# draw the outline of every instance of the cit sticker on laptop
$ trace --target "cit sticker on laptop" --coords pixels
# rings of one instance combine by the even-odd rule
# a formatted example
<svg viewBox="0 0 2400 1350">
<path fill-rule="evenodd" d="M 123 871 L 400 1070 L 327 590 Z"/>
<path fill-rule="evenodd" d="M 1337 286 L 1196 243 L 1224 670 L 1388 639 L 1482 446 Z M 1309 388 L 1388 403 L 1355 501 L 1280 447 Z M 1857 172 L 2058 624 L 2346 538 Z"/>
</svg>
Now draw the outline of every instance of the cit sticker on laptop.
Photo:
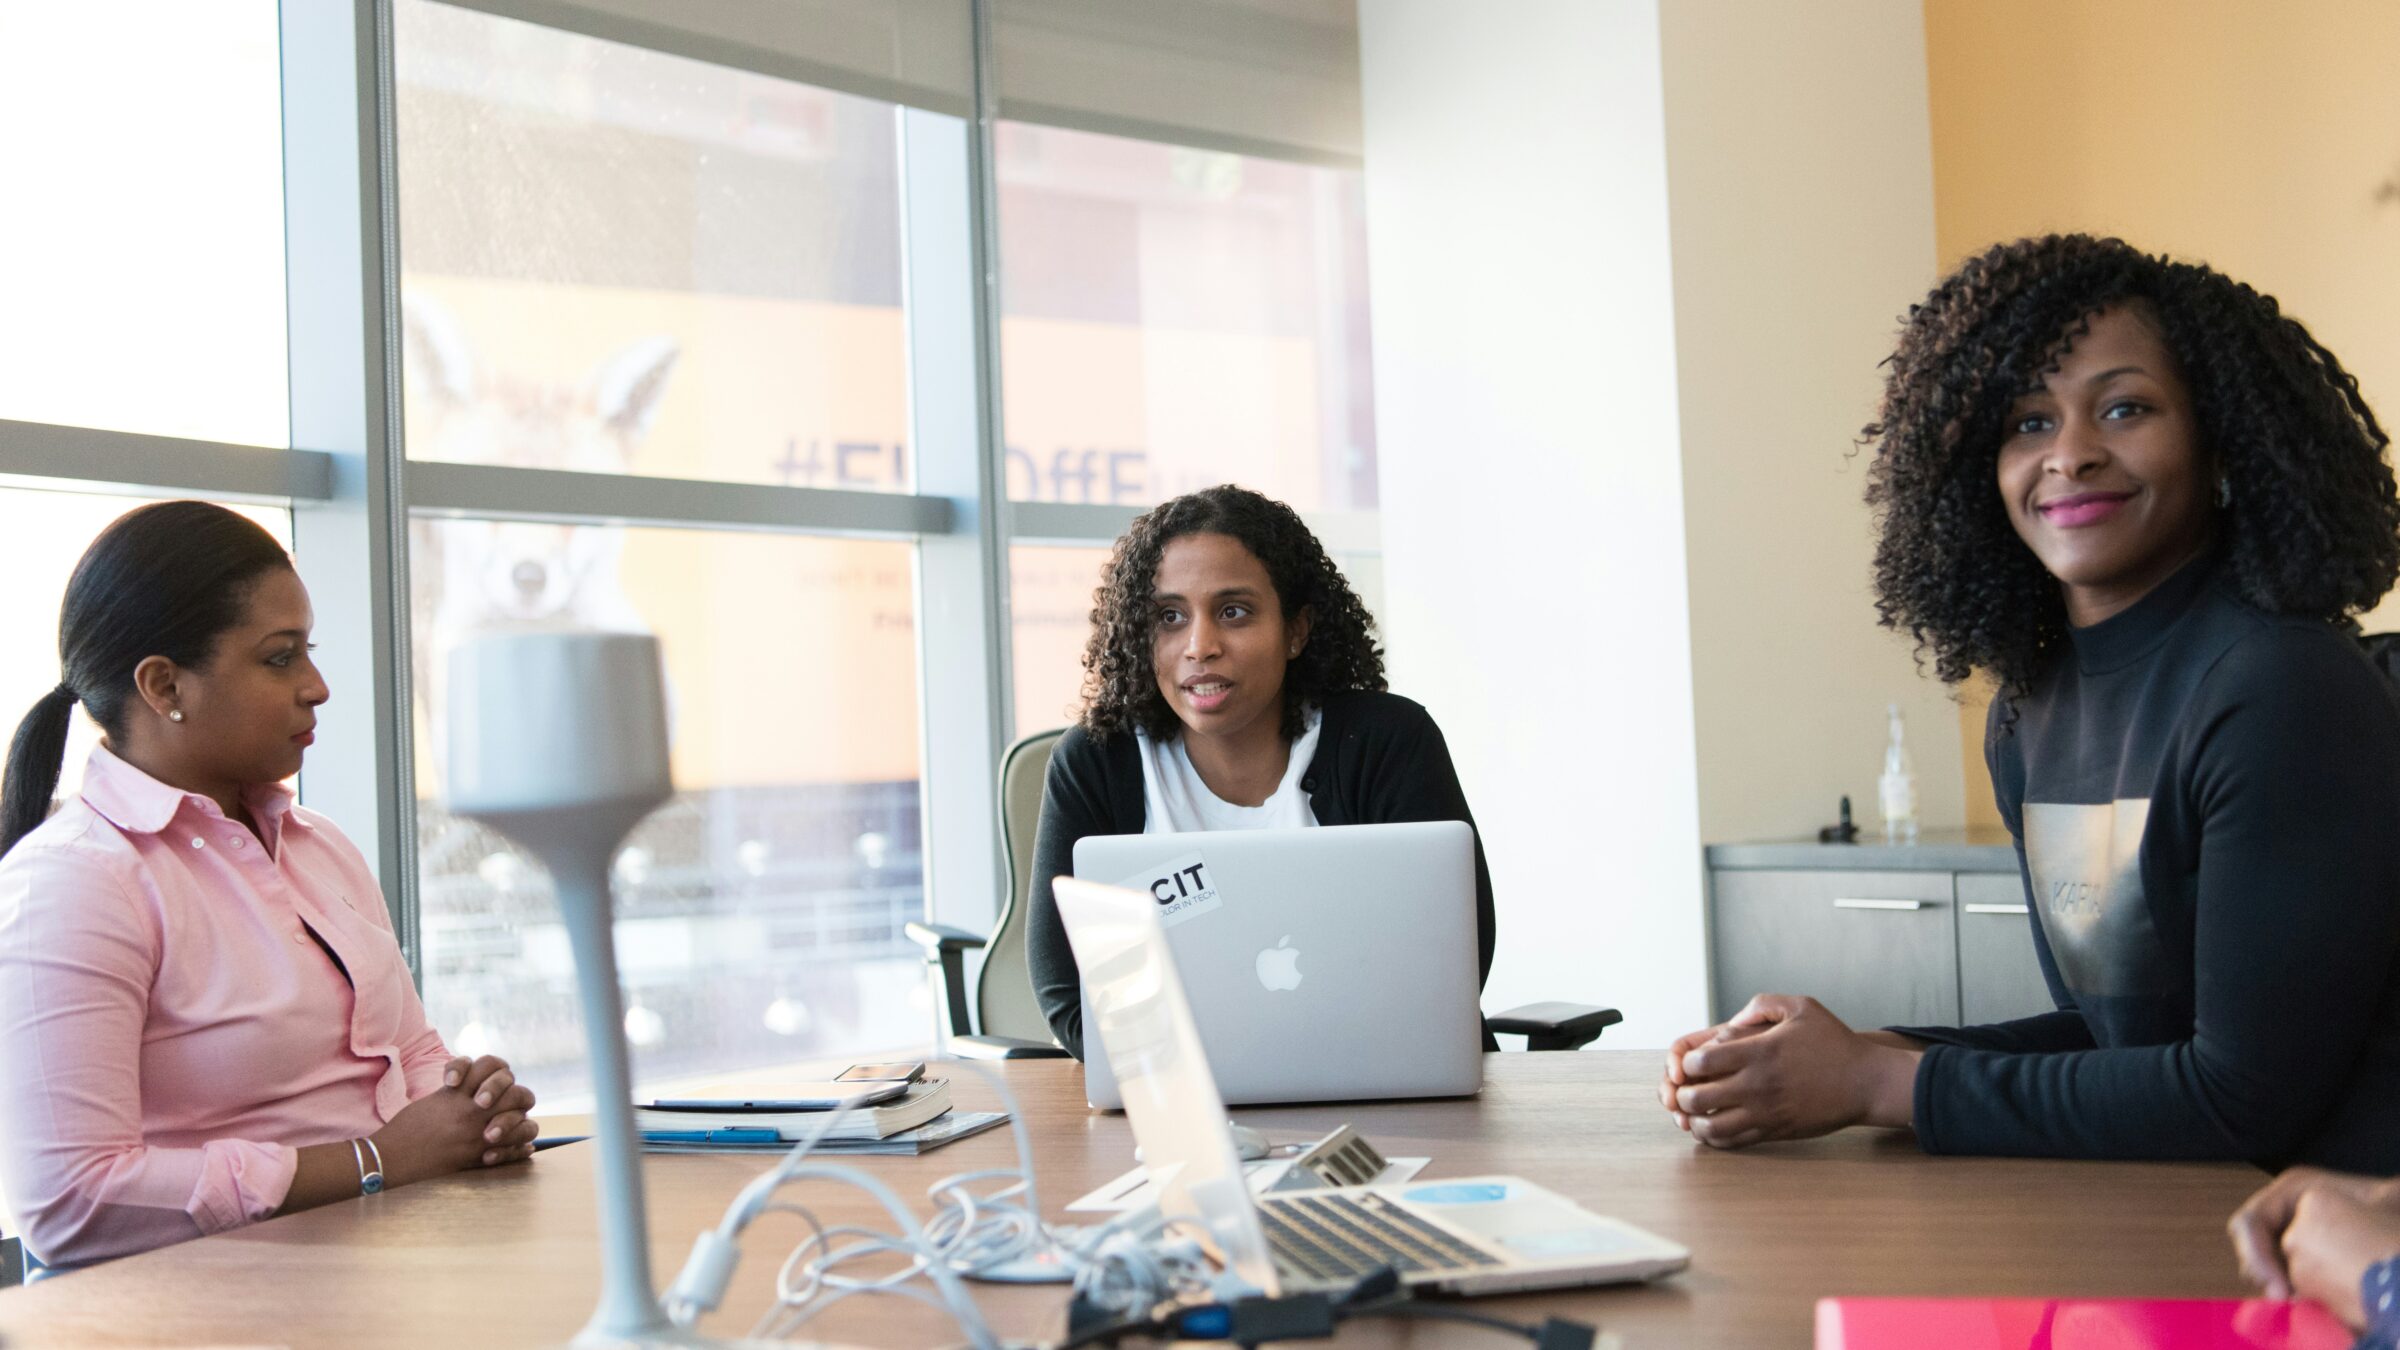
<svg viewBox="0 0 2400 1350">
<path fill-rule="evenodd" d="M 1156 900 L 1162 926 L 1171 927 L 1221 907 L 1222 901 L 1202 855 L 1197 852 L 1181 856 L 1125 879 L 1119 884 L 1129 889 L 1147 892 Z"/>
</svg>

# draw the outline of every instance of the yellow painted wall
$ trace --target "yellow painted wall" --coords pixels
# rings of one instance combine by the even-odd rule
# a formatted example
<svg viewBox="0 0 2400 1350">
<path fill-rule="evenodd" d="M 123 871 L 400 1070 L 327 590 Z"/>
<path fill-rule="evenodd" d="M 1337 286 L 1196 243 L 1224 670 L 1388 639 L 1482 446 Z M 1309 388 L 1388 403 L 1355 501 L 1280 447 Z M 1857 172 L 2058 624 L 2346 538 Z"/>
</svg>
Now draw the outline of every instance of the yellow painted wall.
<svg viewBox="0 0 2400 1350">
<path fill-rule="evenodd" d="M 1935 262 L 1923 36 L 1912 8 L 1886 0 L 1713 0 L 1659 7 L 1692 686 L 1701 837 L 1711 841 L 1812 836 L 1850 796 L 1861 828 L 1880 827 L 1876 790 L 1892 704 L 1904 710 L 1917 763 L 1919 821 L 1937 830 L 1962 823 L 1961 769 L 1945 732 L 1953 705 L 1911 659 L 1906 642 L 1877 626 L 1870 590 L 1873 541 L 1854 436 L 1873 415 L 1896 306 L 1933 283 Z"/>
<path fill-rule="evenodd" d="M 2076 230 L 2118 235 L 2139 246 L 2205 262 L 2274 296 L 2344 360 L 2388 428 L 2400 417 L 2400 78 L 2400 4 L 2379 0 L 1924 0 L 1938 253 L 1944 271 L 1992 242 L 2038 232 Z M 1976 695 L 1961 709 L 1970 821 L 1997 823 L 1980 754 L 1984 699 Z M 2390 598 L 2364 621 L 2369 630 L 2400 628 L 2400 603 Z"/>
</svg>

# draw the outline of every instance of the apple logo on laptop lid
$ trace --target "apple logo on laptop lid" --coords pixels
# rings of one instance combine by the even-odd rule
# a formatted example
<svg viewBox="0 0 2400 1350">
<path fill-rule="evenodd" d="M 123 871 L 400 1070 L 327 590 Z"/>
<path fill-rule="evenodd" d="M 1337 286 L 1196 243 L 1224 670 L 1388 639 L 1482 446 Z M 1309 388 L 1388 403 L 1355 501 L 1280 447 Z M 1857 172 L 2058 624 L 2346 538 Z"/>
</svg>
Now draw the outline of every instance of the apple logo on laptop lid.
<svg viewBox="0 0 2400 1350">
<path fill-rule="evenodd" d="M 1298 966 L 1300 951 L 1289 946 L 1289 935 L 1284 935 L 1275 947 L 1262 950 L 1256 958 L 1256 974 L 1262 985 L 1270 991 L 1287 991 L 1298 987 L 1303 977 Z"/>
</svg>

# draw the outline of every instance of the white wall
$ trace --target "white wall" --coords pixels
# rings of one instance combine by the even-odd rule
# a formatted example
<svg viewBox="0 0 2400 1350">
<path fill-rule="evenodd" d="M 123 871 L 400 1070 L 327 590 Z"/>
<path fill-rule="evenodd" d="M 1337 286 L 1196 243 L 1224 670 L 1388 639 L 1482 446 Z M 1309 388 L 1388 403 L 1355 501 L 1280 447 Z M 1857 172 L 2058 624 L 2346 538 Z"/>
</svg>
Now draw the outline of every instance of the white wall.
<svg viewBox="0 0 2400 1350">
<path fill-rule="evenodd" d="M 1918 0 L 1717 0 L 1670 3 L 1661 6 L 1666 131 L 1702 836 L 1709 840 L 1806 836 L 1834 817 L 1839 795 L 1851 794 L 1862 827 L 1873 828 L 1888 702 L 1902 703 L 1916 764 L 1921 820 L 1933 827 L 1964 821 L 1957 714 L 1941 684 L 1917 673 L 1909 643 L 1877 626 L 1870 588 L 1872 525 L 1862 498 L 1867 457 L 1854 440 L 1873 415 L 1901 314 L 1937 280 L 1923 11 Z"/>
<path fill-rule="evenodd" d="M 1445 728 L 1491 853 L 1502 938 L 1486 1007 L 1539 998 L 1607 1000 L 1628 1016 L 1603 1044 L 1654 1047 L 1706 1020 L 1702 841 L 1801 834 L 1851 791 L 1869 821 L 1887 699 L 1908 704 L 1929 823 L 1958 821 L 1957 756 L 1933 686 L 1915 677 L 1905 646 L 1876 629 L 1864 579 L 1870 544 L 1851 439 L 1868 416 L 1899 313 L 1932 281 L 1932 218 L 1921 21 L 1917 0 L 1670 2 L 1651 0 L 1368 0 L 1359 9 L 1386 579 L 1396 688 L 1426 703 Z"/>
<path fill-rule="evenodd" d="M 1653 1046 L 1700 1023 L 1705 1013 L 1693 720 L 1658 24 L 1651 4 L 1550 0 L 1467 6 L 1452 0 L 1369 0 L 1360 9 L 1383 538 L 1396 689 L 1425 703 L 1444 727 L 1487 843 L 1500 913 L 1501 946 L 1485 1007 L 1541 998 L 1608 1001 L 1627 1013 L 1608 1043 Z"/>
</svg>

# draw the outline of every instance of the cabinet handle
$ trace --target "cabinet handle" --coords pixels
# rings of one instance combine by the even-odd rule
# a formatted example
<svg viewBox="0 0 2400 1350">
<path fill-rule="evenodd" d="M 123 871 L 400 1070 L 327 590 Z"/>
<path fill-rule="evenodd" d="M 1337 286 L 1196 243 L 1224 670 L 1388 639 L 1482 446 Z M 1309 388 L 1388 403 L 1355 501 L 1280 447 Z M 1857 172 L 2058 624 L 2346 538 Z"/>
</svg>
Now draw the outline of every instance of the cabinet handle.
<svg viewBox="0 0 2400 1350">
<path fill-rule="evenodd" d="M 1835 898 L 1833 906 L 1838 909 L 1893 911 L 1917 911 L 1926 908 L 1929 902 L 1914 899 L 1850 898 Z"/>
<path fill-rule="evenodd" d="M 2028 905 L 2022 904 L 1970 903 L 1964 906 L 1965 913 L 1984 915 L 2006 915 L 2023 916 L 2029 913 Z"/>
</svg>

